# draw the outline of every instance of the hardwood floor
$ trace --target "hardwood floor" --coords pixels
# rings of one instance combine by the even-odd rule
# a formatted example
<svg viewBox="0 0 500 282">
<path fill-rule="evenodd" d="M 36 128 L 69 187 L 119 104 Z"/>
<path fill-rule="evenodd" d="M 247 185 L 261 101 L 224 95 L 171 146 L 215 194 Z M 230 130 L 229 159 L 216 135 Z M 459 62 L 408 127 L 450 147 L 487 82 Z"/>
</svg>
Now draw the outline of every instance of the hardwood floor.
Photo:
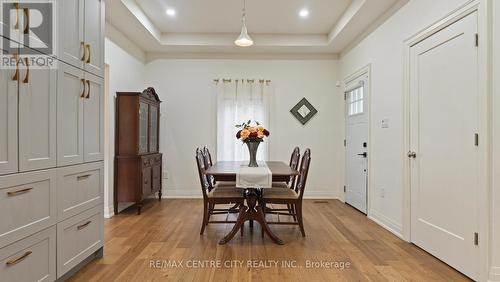
<svg viewBox="0 0 500 282">
<path fill-rule="evenodd" d="M 143 213 L 137 217 L 134 208 L 105 221 L 105 237 L 104 258 L 94 261 L 72 277 L 69 281 L 309 281 L 469 281 L 469 279 L 419 248 L 396 237 L 352 208 L 336 200 L 320 201 L 307 200 L 304 204 L 304 215 L 306 238 L 302 237 L 298 227 L 271 225 L 272 230 L 286 242 L 284 246 L 274 245 L 268 237 L 261 239 L 260 225 L 256 224 L 252 232 L 246 223 L 243 238 L 239 234 L 228 244 L 222 246 L 217 243 L 230 229 L 231 225 L 212 224 L 207 227 L 203 236 L 198 235 L 202 218 L 202 200 L 164 200 L 160 203 L 151 200 L 143 208 Z M 350 263 L 349 267 L 338 265 L 320 265 L 316 268 L 306 268 L 308 261 Z M 210 263 L 221 265 L 210 268 Z M 280 220 L 285 220 L 281 215 Z"/>
</svg>

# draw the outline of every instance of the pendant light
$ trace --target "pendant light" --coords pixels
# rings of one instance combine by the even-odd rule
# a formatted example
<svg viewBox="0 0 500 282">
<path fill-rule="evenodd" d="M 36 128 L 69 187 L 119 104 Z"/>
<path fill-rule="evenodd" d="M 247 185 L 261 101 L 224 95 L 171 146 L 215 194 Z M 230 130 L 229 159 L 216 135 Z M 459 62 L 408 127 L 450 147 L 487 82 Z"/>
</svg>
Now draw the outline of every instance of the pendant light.
<svg viewBox="0 0 500 282">
<path fill-rule="evenodd" d="M 246 0 L 243 1 L 242 20 L 242 27 L 241 32 L 239 36 L 234 42 L 237 46 L 243 47 L 247 47 L 252 46 L 254 42 L 248 34 L 247 28 L 246 25 Z"/>
</svg>

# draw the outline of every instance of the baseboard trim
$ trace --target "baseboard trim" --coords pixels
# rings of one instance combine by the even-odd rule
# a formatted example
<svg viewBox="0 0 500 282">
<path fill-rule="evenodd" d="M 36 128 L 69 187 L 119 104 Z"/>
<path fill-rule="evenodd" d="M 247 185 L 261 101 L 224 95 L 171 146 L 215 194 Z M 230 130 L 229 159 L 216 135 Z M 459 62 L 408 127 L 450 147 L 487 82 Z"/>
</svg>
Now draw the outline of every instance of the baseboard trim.
<svg viewBox="0 0 500 282">
<path fill-rule="evenodd" d="M 112 206 L 105 206 L 104 209 L 104 218 L 110 218 L 114 216 L 114 207 Z"/>
<path fill-rule="evenodd" d="M 384 228 L 398 237 L 404 240 L 402 234 L 402 226 L 394 221 L 379 213 L 377 211 L 371 210 L 368 214 L 368 218 Z"/>
<path fill-rule="evenodd" d="M 491 282 L 496 282 L 500 281 L 500 267 L 494 266 L 492 266 L 490 270 L 489 279 L 488 281 Z"/>
</svg>

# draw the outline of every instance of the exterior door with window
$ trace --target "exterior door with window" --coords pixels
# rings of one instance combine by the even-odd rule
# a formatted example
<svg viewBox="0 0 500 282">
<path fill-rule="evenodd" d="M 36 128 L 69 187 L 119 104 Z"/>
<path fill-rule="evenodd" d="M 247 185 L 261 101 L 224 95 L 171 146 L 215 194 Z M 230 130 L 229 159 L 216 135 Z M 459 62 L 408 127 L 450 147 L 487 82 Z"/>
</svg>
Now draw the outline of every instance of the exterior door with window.
<svg viewBox="0 0 500 282">
<path fill-rule="evenodd" d="M 367 214 L 367 194 L 368 172 L 368 110 L 367 106 L 368 96 L 368 73 L 366 72 L 347 83 L 345 95 L 346 107 L 346 174 L 345 197 L 346 202 L 363 213 Z"/>
</svg>

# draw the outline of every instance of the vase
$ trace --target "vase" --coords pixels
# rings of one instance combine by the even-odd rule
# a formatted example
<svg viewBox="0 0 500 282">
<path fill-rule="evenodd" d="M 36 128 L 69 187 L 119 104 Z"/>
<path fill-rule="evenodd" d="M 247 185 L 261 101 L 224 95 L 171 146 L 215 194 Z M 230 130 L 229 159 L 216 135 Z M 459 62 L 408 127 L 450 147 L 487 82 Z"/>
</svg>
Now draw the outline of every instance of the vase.
<svg viewBox="0 0 500 282">
<path fill-rule="evenodd" d="M 246 145 L 248 146 L 250 159 L 248 167 L 258 167 L 257 160 L 256 162 L 257 151 L 261 141 L 248 141 L 244 143 L 248 144 Z"/>
</svg>

